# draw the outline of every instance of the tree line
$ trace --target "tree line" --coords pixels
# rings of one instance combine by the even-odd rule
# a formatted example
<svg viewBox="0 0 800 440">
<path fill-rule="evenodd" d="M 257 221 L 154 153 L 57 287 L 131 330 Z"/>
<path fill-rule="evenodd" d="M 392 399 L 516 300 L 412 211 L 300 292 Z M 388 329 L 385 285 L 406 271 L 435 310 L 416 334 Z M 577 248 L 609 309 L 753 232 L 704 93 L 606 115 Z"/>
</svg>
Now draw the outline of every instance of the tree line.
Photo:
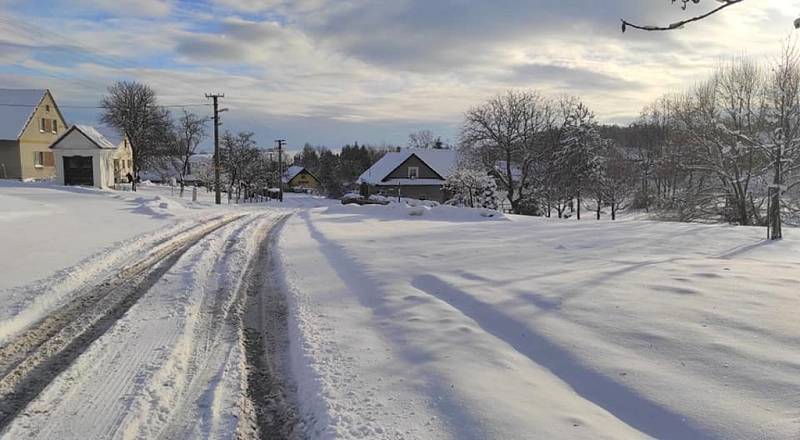
<svg viewBox="0 0 800 440">
<path fill-rule="evenodd" d="M 630 170 L 633 165 L 618 143 L 603 135 L 603 127 L 597 122 L 595 114 L 577 97 L 565 96 L 555 99 L 546 97 L 538 92 L 511 90 L 469 110 L 461 130 L 459 152 L 461 163 L 460 168 L 479 170 L 494 176 L 512 211 L 519 214 L 564 216 L 567 209 L 576 210 L 580 219 L 582 205 L 589 200 L 594 200 L 598 218 L 602 206 L 610 206 L 614 217 L 620 206 L 627 201 L 630 191 Z"/>
<path fill-rule="evenodd" d="M 563 216 L 568 206 L 580 215 L 580 207 L 593 206 L 599 219 L 602 208 L 609 208 L 613 219 L 619 208 L 628 206 L 655 212 L 663 217 L 683 221 L 704 220 L 723 221 L 743 225 L 770 225 L 772 238 L 780 238 L 783 221 L 795 222 L 800 203 L 800 58 L 793 44 L 787 44 L 777 60 L 766 63 L 743 57 L 721 63 L 709 78 L 683 92 L 664 96 L 645 108 L 638 119 L 628 127 L 604 126 L 598 123 L 594 114 L 579 98 L 566 96 L 554 99 L 533 91 L 510 91 L 469 110 L 462 125 L 459 149 L 463 167 L 492 174 L 514 212 Z"/>
<path fill-rule="evenodd" d="M 347 191 L 355 188 L 359 177 L 388 151 L 398 149 L 394 147 L 384 146 L 360 145 L 356 141 L 353 145 L 347 144 L 337 153 L 326 147 L 315 147 L 307 143 L 301 151 L 295 155 L 293 160 L 295 165 L 304 167 L 314 175 L 320 182 L 321 192 L 331 197 L 340 197 Z"/>
<path fill-rule="evenodd" d="M 209 117 L 198 115 L 184 108 L 176 118 L 166 107 L 159 105 L 155 91 L 148 85 L 133 81 L 120 81 L 109 87 L 101 103 L 103 110 L 100 121 L 115 129 L 127 139 L 132 151 L 133 191 L 145 171 L 163 172 L 177 179 L 182 196 L 190 174 L 210 189 L 214 186 L 214 169 L 210 161 L 195 163 L 190 159 L 198 153 L 199 146 L 208 136 L 208 126 L 214 124 Z M 270 186 L 277 186 L 279 177 L 277 158 L 258 146 L 252 132 L 233 133 L 226 131 L 220 136 L 220 150 L 221 184 L 230 197 L 249 197 Z"/>
</svg>

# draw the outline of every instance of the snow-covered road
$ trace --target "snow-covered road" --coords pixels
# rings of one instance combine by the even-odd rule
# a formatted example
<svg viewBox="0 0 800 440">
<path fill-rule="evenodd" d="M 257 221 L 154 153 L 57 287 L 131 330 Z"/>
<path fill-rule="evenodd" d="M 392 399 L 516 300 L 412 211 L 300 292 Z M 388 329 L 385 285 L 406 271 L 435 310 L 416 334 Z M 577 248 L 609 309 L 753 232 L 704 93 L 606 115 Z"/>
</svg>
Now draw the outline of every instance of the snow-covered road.
<svg viewBox="0 0 800 440">
<path fill-rule="evenodd" d="M 80 439 L 93 438 L 251 438 L 269 426 L 258 417 L 266 412 L 252 403 L 264 403 L 264 399 L 253 395 L 253 388 L 266 389 L 262 382 L 286 388 L 281 378 L 269 378 L 260 370 L 267 365 L 250 343 L 263 340 L 264 324 L 253 317 L 253 308 L 264 306 L 265 277 L 269 277 L 267 237 L 291 210 L 262 206 L 216 207 L 164 197 L 158 187 L 138 194 L 119 194 L 80 190 L 66 191 L 45 185 L 11 184 L 0 192 L 0 200 L 13 200 L 18 208 L 30 207 L 46 199 L 49 207 L 63 209 L 62 197 L 75 204 L 84 203 L 89 209 L 69 215 L 75 237 L 91 236 L 91 225 L 81 226 L 81 217 L 97 216 L 93 221 L 115 221 L 118 208 L 132 206 L 133 211 L 119 221 L 122 230 L 109 229 L 89 244 L 53 239 L 53 246 L 69 248 L 78 261 L 67 267 L 69 260 L 45 261 L 42 266 L 10 281 L 11 288 L 0 289 L 5 300 L 0 325 L 0 424 L 2 438 Z M 159 229 L 127 238 L 141 229 L 123 230 L 138 214 L 155 219 Z M 4 214 L 0 218 L 15 228 L 25 229 L 24 221 Z M 288 396 L 279 410 L 272 401 L 271 412 L 292 415 Z M 286 351 L 287 339 L 270 348 Z M 297 204 L 313 203 L 310 198 Z"/>
<path fill-rule="evenodd" d="M 241 305 L 240 288 L 248 262 L 262 241 L 258 236 L 275 222 L 275 215 L 251 215 L 224 226 L 194 243 L 138 302 L 27 407 L 5 433 L 10 438 L 110 438 L 122 435 L 131 438 L 218 438 L 248 427 L 244 418 L 246 394 L 243 372 L 245 361 L 236 323 Z"/>
</svg>

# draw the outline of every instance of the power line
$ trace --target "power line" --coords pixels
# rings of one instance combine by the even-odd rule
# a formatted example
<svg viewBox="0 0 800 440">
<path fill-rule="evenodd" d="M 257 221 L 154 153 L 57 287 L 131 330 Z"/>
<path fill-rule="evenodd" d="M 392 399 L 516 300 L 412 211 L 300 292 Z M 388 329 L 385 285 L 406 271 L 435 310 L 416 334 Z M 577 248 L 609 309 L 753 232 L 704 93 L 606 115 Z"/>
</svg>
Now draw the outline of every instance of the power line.
<svg viewBox="0 0 800 440">
<path fill-rule="evenodd" d="M 158 106 L 164 108 L 175 108 L 198 107 L 207 107 L 213 105 L 208 103 L 202 104 L 186 104 L 164 105 Z M 59 108 L 87 109 L 103 109 L 106 107 L 100 106 L 91 106 L 69 105 L 59 105 Z M 28 108 L 34 106 L 21 104 L 0 103 L 0 106 L 7 107 L 23 107 Z"/>
</svg>

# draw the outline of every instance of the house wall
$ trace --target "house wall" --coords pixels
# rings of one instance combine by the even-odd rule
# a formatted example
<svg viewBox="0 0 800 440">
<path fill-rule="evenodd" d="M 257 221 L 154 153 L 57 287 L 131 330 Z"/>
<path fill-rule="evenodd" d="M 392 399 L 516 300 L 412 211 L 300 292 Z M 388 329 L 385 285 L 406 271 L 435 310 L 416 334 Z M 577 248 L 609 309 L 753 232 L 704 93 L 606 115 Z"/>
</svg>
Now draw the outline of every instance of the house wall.
<svg viewBox="0 0 800 440">
<path fill-rule="evenodd" d="M 17 179 L 21 179 L 21 167 L 19 143 L 15 140 L 0 140 L 0 178 Z"/>
<path fill-rule="evenodd" d="M 435 201 L 443 204 L 448 198 L 448 196 L 441 186 L 435 185 L 416 185 L 412 186 L 400 186 L 400 197 Z M 389 197 L 397 197 L 397 186 L 381 186 L 372 188 L 371 189 L 370 193 L 377 194 Z"/>
<path fill-rule="evenodd" d="M 309 173 L 305 170 L 301 172 L 288 182 L 288 186 L 292 188 L 298 188 L 315 189 L 319 186 L 319 182 Z"/>
<path fill-rule="evenodd" d="M 395 170 L 382 180 L 387 181 L 393 179 L 408 179 L 408 167 L 419 167 L 419 174 L 418 178 L 423 179 L 437 179 L 441 178 L 437 173 L 416 156 L 412 155 Z"/>
<path fill-rule="evenodd" d="M 47 93 L 19 139 L 19 154 L 21 166 L 21 179 L 46 179 L 56 177 L 56 166 L 35 166 L 35 152 L 51 153 L 50 146 L 67 128 L 66 123 L 56 109 L 54 100 L 51 95 Z M 46 132 L 40 129 L 40 122 L 42 118 L 58 121 L 55 132 L 50 131 Z"/>
<path fill-rule="evenodd" d="M 94 150 L 88 149 L 58 149 L 54 150 L 55 157 L 56 179 L 56 184 L 65 185 L 64 164 L 63 157 L 78 156 L 92 156 L 94 186 L 102 189 L 113 188 L 114 184 L 113 150 L 103 150 L 93 146 Z"/>
<path fill-rule="evenodd" d="M 113 157 L 112 162 L 113 177 L 116 182 L 127 182 L 127 174 L 133 174 L 132 151 L 129 143 L 126 138 L 119 145 Z"/>
</svg>

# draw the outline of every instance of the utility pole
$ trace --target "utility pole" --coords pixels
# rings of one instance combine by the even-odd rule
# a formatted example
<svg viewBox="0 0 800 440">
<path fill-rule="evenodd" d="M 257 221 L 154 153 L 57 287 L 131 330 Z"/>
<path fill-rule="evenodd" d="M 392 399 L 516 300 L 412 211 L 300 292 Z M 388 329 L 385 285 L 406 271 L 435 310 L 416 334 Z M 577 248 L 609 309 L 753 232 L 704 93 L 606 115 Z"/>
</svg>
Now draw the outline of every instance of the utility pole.
<svg viewBox="0 0 800 440">
<path fill-rule="evenodd" d="M 283 147 L 286 143 L 286 140 L 280 139 L 275 140 L 278 150 L 279 174 L 279 201 L 283 203 L 283 174 L 282 151 Z"/>
<path fill-rule="evenodd" d="M 218 93 L 213 93 L 211 94 L 205 94 L 205 97 L 213 99 L 214 121 L 214 167 L 215 189 L 215 202 L 217 205 L 221 204 L 220 164 L 219 139 L 219 115 L 218 98 L 224 98 L 224 94 Z"/>
</svg>

